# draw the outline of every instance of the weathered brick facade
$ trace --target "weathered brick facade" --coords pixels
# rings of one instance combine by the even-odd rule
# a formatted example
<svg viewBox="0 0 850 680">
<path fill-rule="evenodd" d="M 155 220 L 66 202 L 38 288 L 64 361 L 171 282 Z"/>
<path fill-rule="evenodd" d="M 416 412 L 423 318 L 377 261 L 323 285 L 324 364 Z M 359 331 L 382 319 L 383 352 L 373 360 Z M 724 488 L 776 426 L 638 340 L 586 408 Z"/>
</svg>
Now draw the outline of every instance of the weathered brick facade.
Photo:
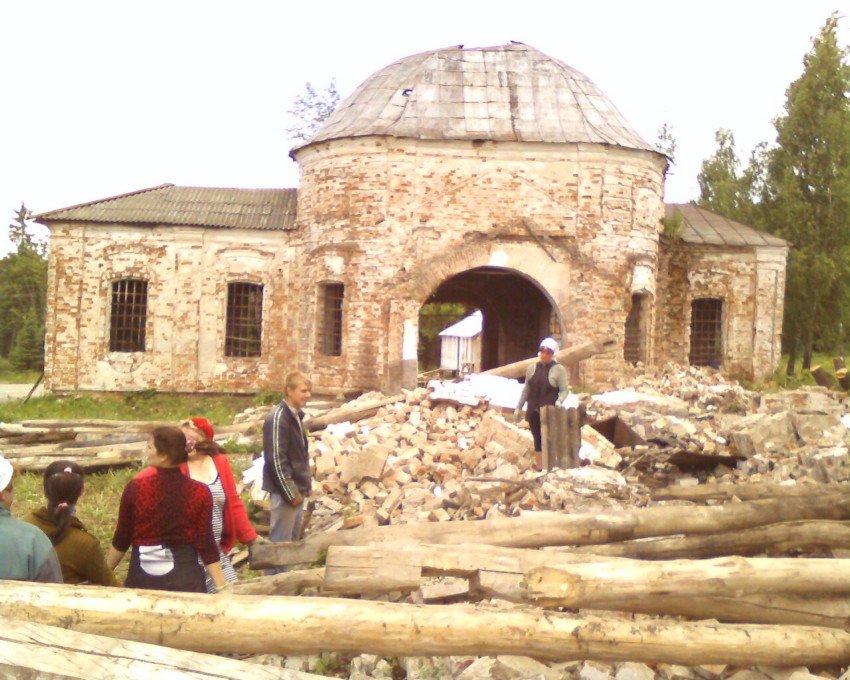
<svg viewBox="0 0 850 680">
<path fill-rule="evenodd" d="M 483 369 L 533 355 L 540 337 L 555 333 L 564 346 L 612 337 L 619 350 L 587 360 L 572 377 L 587 384 L 602 384 L 622 367 L 626 323 L 636 293 L 645 299 L 640 327 L 641 358 L 647 362 L 687 361 L 692 300 L 707 297 L 723 299 L 722 367 L 754 377 L 771 372 L 778 359 L 786 249 L 777 239 L 765 246 L 696 238 L 661 242 L 666 158 L 641 141 L 583 76 L 527 47 L 515 45 L 477 50 L 447 50 L 403 59 L 370 79 L 341 106 L 316 138 L 292 152 L 302 169 L 296 211 L 275 213 L 296 195 L 290 189 L 261 195 L 165 186 L 38 216 L 51 230 L 46 385 L 55 390 L 252 391 L 279 388 L 284 374 L 295 367 L 309 372 L 319 392 L 338 393 L 414 386 L 416 380 L 419 312 L 426 301 L 460 301 L 483 310 Z M 260 356 L 227 356 L 225 340 L 239 334 L 228 326 L 229 283 L 255 284 L 262 292 Z M 115 323 L 113 282 L 128 279 L 147 282 L 144 351 L 110 351 L 110 333 Z M 523 83 L 552 79 L 551 90 Z M 339 293 L 342 307 L 334 312 L 332 298 Z M 541 75 L 534 81 L 525 76 L 536 68 Z M 389 112 L 374 107 L 386 99 Z"/>
</svg>

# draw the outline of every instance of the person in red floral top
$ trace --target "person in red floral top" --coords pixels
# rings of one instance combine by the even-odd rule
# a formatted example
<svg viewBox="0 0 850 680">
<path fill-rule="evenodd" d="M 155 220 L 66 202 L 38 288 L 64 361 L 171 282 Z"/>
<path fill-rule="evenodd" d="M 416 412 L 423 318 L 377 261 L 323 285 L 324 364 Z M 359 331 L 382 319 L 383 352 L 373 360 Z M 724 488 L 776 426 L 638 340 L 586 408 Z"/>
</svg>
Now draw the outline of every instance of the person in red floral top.
<svg viewBox="0 0 850 680">
<path fill-rule="evenodd" d="M 146 452 L 149 465 L 126 485 L 121 499 L 118 520 L 107 562 L 113 570 L 132 546 L 132 552 L 125 587 L 173 591 L 206 592 L 203 563 L 218 590 L 227 586 L 219 560 L 219 552 L 212 531 L 212 500 L 208 487 L 181 474 L 180 465 L 187 460 L 187 443 L 184 433 L 176 426 L 157 427 L 149 439 Z"/>
</svg>

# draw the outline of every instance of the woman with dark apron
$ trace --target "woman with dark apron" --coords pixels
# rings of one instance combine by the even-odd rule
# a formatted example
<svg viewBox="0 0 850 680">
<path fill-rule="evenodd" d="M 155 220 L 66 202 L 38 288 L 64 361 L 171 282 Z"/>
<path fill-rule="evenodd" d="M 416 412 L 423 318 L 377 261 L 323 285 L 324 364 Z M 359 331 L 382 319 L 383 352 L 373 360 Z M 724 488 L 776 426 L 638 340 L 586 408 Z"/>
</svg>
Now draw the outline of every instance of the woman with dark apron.
<svg viewBox="0 0 850 680">
<path fill-rule="evenodd" d="M 187 461 L 187 440 L 180 428 L 168 426 L 156 428 L 149 439 L 146 452 L 149 465 L 126 485 L 121 498 L 118 521 L 107 562 L 113 570 L 129 549 L 133 547 L 125 587 L 172 591 L 206 592 L 203 563 L 218 590 L 227 585 L 219 561 L 219 553 L 212 531 L 212 499 L 208 487 L 181 474 L 180 465 Z"/>
</svg>

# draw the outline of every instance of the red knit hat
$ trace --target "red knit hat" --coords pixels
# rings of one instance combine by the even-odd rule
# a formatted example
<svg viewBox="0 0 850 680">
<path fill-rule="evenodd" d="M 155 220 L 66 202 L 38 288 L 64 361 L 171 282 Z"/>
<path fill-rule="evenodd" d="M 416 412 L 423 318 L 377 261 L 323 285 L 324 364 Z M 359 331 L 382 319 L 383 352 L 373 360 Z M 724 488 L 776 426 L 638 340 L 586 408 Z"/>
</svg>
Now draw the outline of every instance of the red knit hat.
<svg viewBox="0 0 850 680">
<path fill-rule="evenodd" d="M 194 426 L 201 432 L 202 432 L 209 441 L 213 441 L 214 435 L 214 429 L 207 419 L 200 417 L 196 417 L 190 419 Z"/>
</svg>

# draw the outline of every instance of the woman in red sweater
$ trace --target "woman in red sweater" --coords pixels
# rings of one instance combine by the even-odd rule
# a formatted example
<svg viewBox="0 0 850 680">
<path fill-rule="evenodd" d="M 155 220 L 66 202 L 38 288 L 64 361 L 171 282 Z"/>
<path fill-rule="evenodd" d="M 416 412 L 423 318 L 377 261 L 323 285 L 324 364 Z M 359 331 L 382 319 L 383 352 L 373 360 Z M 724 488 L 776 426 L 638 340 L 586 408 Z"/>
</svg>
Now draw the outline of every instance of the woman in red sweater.
<svg viewBox="0 0 850 680">
<path fill-rule="evenodd" d="M 125 587 L 173 591 L 206 592 L 204 569 L 199 562 L 199 556 L 218 590 L 226 587 L 211 523 L 213 503 L 207 487 L 184 476 L 179 466 L 187 461 L 187 439 L 179 427 L 166 426 L 154 429 L 146 450 L 149 465 L 127 484 L 121 498 L 118 521 L 107 561 L 109 568 L 114 569 L 132 545 L 130 565 Z"/>
<path fill-rule="evenodd" d="M 249 520 L 244 506 L 237 490 L 235 480 L 224 449 L 214 441 L 214 429 L 206 418 L 197 417 L 188 419 L 182 423 L 181 427 L 187 439 L 188 461 L 181 465 L 181 471 L 192 479 L 207 485 L 213 499 L 213 507 L 211 523 L 213 534 L 219 547 L 219 557 L 225 578 L 230 583 L 238 580 L 228 554 L 237 541 L 249 545 L 253 544 L 259 537 Z M 212 592 L 213 584 L 208 576 L 207 587 Z"/>
</svg>

